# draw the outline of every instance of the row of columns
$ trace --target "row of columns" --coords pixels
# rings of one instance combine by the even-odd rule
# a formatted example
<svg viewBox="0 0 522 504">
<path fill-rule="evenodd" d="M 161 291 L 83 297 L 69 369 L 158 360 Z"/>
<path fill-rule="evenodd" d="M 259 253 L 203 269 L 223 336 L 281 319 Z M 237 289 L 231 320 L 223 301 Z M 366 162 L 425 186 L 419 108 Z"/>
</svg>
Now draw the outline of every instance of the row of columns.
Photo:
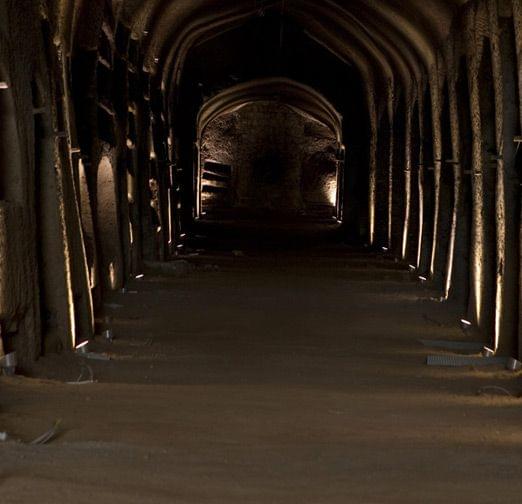
<svg viewBox="0 0 522 504">
<path fill-rule="evenodd" d="M 371 144 L 372 154 L 380 160 L 371 166 L 370 180 L 376 180 L 370 191 L 370 243 L 388 249 L 416 268 L 420 276 L 427 278 L 440 290 L 442 300 L 452 299 L 461 304 L 463 318 L 469 319 L 483 340 L 501 354 L 518 355 L 520 279 L 520 162 L 518 151 L 520 130 L 521 52 L 521 5 L 515 0 L 508 10 L 496 0 L 488 0 L 471 4 L 461 19 L 464 29 L 454 33 L 438 56 L 426 79 L 408 96 L 390 94 L 387 113 L 381 115 L 376 138 Z"/>
</svg>

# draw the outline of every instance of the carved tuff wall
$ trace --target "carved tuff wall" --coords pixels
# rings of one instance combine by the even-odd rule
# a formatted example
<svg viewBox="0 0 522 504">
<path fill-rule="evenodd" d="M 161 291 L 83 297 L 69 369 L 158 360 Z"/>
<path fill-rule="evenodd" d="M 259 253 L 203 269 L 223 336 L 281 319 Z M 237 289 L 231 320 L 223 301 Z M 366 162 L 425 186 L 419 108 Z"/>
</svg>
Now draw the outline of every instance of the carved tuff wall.
<svg viewBox="0 0 522 504">
<path fill-rule="evenodd" d="M 215 97 L 246 82 L 277 78 L 308 86 L 310 108 L 320 110 L 323 95 L 343 117 L 341 136 L 347 152 L 335 152 L 335 161 L 344 163 L 344 228 L 347 238 L 389 250 L 438 288 L 443 301 L 458 303 L 463 317 L 471 320 L 477 333 L 501 354 L 520 354 L 520 304 L 522 300 L 520 173 L 521 168 L 522 6 L 518 0 L 481 0 L 374 2 L 363 0 L 256 2 L 194 0 L 39 0 L 0 1 L 0 310 L 4 347 L 17 350 L 23 367 L 28 367 L 42 352 L 67 350 L 93 335 L 95 318 L 108 291 L 123 288 L 126 278 L 141 272 L 144 260 L 167 260 L 180 249 L 197 213 L 198 113 Z"/>
</svg>

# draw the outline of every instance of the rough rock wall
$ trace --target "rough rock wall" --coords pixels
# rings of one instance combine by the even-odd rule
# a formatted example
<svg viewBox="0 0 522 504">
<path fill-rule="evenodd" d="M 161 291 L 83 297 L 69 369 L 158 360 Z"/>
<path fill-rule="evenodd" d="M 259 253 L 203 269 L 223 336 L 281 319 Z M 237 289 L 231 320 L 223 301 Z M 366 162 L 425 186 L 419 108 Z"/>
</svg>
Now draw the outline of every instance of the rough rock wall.
<svg viewBox="0 0 522 504">
<path fill-rule="evenodd" d="M 0 279 L 0 288 L 3 298 L 0 321 L 3 331 L 4 347 L 8 350 L 16 350 L 21 369 L 28 368 L 45 348 L 54 351 L 72 347 L 78 339 L 89 337 L 92 332 L 89 292 L 84 269 L 85 263 L 83 244 L 77 208 L 77 196 L 71 156 L 74 141 L 67 92 L 67 63 L 63 56 L 64 45 L 59 32 L 59 24 L 53 2 L 44 3 L 22 0 L 0 2 L 0 81 L 5 83 L 0 90 L 0 121 L 4 126 L 0 131 L 0 155 L 2 222 L 1 231 L 3 274 Z M 52 342 L 47 336 L 53 332 Z"/>
<path fill-rule="evenodd" d="M 2 265 L 3 273 L 0 277 L 0 288 L 3 294 L 1 323 L 4 334 L 4 347 L 9 350 L 17 350 L 22 367 L 32 361 L 39 353 L 40 337 L 38 297 L 38 289 L 35 274 L 37 267 L 35 243 L 35 222 L 33 138 L 33 111 L 31 91 L 31 81 L 35 78 L 39 66 L 38 59 L 42 49 L 41 42 L 38 38 L 39 27 L 35 21 L 38 17 L 35 13 L 34 3 L 26 1 L 16 2 L 1 2 L 0 7 L 0 81 L 7 83 L 5 88 L 0 90 L 0 111 L 2 124 L 0 145 L 3 145 L 0 166 L 2 185 L 1 219 Z M 26 15 L 21 14 L 24 8 Z"/>
<path fill-rule="evenodd" d="M 180 241 L 180 193 L 193 188 L 180 186 L 178 174 L 193 167 L 177 166 L 175 132 L 170 131 L 160 83 L 144 70 L 141 44 L 117 18 L 122 2 L 47 0 L 0 0 L 0 82 L 8 84 L 0 89 L 0 257 L 0 316 L 7 349 L 15 348 L 24 367 L 40 354 L 42 336 L 47 349 L 69 348 L 92 333 L 92 297 L 101 297 L 101 285 L 120 289 L 127 275 L 138 272 L 142 258 L 163 258 Z M 461 301 L 462 316 L 473 320 L 478 336 L 504 354 L 516 354 L 522 348 L 519 306 L 522 285 L 520 215 L 520 174 L 516 165 L 517 138 L 522 132 L 522 9 L 520 0 L 471 0 L 460 10 L 446 44 L 435 54 L 433 66 L 409 83 L 391 79 L 385 92 L 378 93 L 366 73 L 371 133 L 369 140 L 369 240 L 372 245 L 387 246 L 432 280 L 444 299 L 453 297 L 458 282 L 466 282 Z M 336 144 L 328 132 L 285 107 L 258 104 L 217 120 L 202 147 L 202 157 L 237 167 L 234 183 L 237 204 L 300 210 L 308 205 L 330 203 Z M 111 177 L 97 171 L 108 151 L 111 159 Z"/>
<path fill-rule="evenodd" d="M 267 208 L 277 210 L 302 211 L 314 205 L 335 206 L 336 182 L 336 140 L 332 132 L 321 124 L 300 114 L 288 107 L 274 102 L 261 102 L 245 106 L 238 111 L 221 116 L 208 126 L 203 136 L 201 155 L 203 160 L 212 160 L 232 166 L 232 181 L 235 206 L 250 208 Z"/>
</svg>

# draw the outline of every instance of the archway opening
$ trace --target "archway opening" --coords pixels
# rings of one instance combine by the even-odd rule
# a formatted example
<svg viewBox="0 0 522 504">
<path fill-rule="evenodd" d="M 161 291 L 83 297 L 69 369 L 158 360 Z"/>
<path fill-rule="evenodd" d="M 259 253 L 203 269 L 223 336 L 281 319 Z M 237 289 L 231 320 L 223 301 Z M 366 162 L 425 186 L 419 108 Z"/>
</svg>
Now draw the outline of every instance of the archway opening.
<svg viewBox="0 0 522 504">
<path fill-rule="evenodd" d="M 281 214 L 331 218 L 337 217 L 339 190 L 339 162 L 337 158 L 339 144 L 335 134 L 327 126 L 298 109 L 277 101 L 262 101 L 243 105 L 212 120 L 202 132 L 199 142 L 200 167 L 198 181 L 201 217 L 206 218 L 228 215 L 254 215 L 258 217 Z"/>
</svg>

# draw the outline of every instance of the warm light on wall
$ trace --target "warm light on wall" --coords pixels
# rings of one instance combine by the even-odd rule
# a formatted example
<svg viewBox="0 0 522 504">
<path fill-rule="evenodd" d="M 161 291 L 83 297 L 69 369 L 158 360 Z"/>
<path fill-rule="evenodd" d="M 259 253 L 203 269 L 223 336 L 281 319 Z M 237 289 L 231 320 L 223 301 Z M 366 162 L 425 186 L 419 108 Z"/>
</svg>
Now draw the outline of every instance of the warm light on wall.
<svg viewBox="0 0 522 504">
<path fill-rule="evenodd" d="M 475 261 L 472 267 L 474 271 L 474 285 L 475 305 L 474 307 L 475 311 L 476 322 L 480 328 L 481 322 L 482 293 L 482 269 L 480 265 L 482 261 Z"/>
<path fill-rule="evenodd" d="M 129 173 L 127 173 L 127 194 L 128 202 L 133 205 L 135 198 L 134 196 L 136 192 L 135 182 L 135 178 Z"/>
<path fill-rule="evenodd" d="M 333 207 L 337 204 L 337 181 L 333 178 L 327 182 L 327 194 L 328 200 Z"/>
<path fill-rule="evenodd" d="M 495 304 L 495 315 L 494 344 L 494 348 L 495 352 L 497 351 L 499 346 L 500 341 L 502 318 L 503 294 L 503 280 L 501 275 L 498 275 L 497 278 L 496 295 Z"/>
<path fill-rule="evenodd" d="M 109 265 L 109 281 L 111 288 L 111 289 L 115 290 L 116 288 L 116 279 L 117 275 L 116 274 L 116 270 L 115 266 L 113 262 L 112 261 Z"/>
</svg>

